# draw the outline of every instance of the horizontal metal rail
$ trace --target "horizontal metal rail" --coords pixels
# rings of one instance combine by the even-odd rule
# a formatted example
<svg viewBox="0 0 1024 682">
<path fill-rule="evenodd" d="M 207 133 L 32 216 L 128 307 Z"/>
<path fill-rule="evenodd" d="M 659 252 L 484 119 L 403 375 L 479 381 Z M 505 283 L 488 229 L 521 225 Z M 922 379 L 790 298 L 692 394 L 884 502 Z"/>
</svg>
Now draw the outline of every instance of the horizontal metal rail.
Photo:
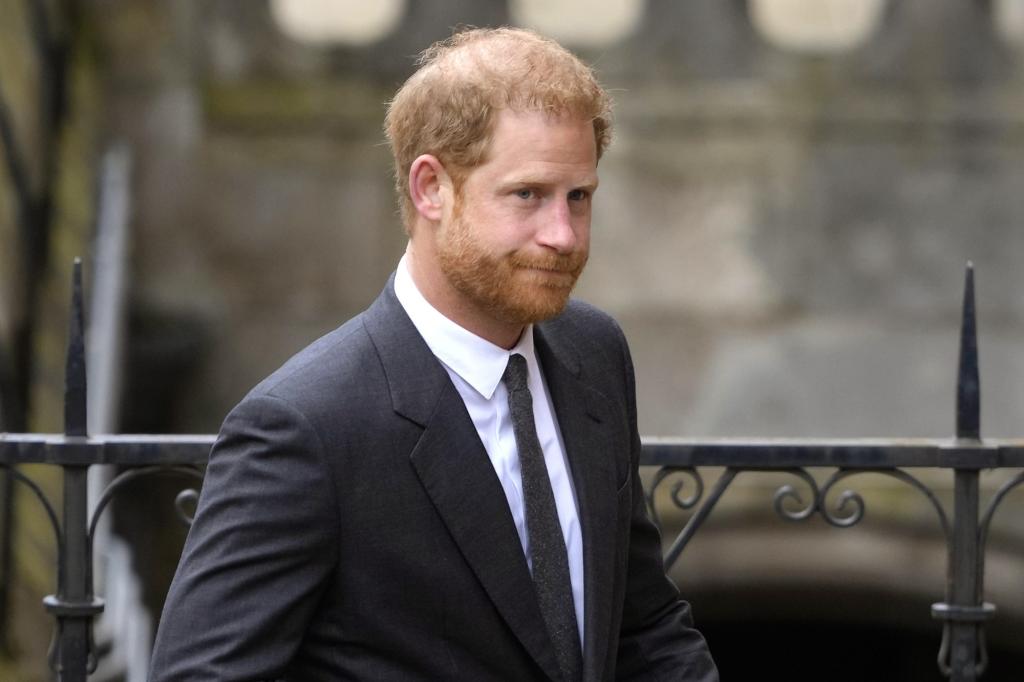
<svg viewBox="0 0 1024 682">
<path fill-rule="evenodd" d="M 647 466 L 695 467 L 712 466 L 772 470 L 791 467 L 890 468 L 921 468 L 980 469 L 1024 467 L 1024 439 L 987 439 L 982 442 L 961 442 L 956 439 L 764 439 L 643 437 L 641 464 Z M 60 434 L 0 433 L 0 462 L 11 465 L 30 464 L 76 465 L 107 464 L 129 467 L 162 464 L 205 464 L 216 435 L 163 435 L 129 434 L 71 437 Z"/>
<path fill-rule="evenodd" d="M 56 434 L 24 434 L 0 433 L 0 463 L 11 465 L 33 464 L 80 465 L 106 464 L 127 467 L 149 466 L 163 464 L 205 464 L 215 439 L 213 435 L 120 435 L 72 437 Z"/>
<path fill-rule="evenodd" d="M 1008 467 L 1024 467 L 1024 439 L 961 441 L 957 439 L 840 439 L 822 440 L 800 439 L 729 439 L 645 438 L 642 464 L 683 467 L 722 466 L 750 469 L 776 469 L 792 467 L 887 468 L 922 468 L 984 469 Z"/>
</svg>

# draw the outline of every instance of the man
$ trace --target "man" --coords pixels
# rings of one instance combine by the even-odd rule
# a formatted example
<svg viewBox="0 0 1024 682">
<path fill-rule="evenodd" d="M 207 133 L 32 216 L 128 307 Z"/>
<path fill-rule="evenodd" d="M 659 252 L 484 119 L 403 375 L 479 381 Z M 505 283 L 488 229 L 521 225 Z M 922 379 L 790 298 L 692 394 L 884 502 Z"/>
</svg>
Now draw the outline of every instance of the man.
<svg viewBox="0 0 1024 682">
<path fill-rule="evenodd" d="M 153 680 L 244 680 L 282 677 L 295 680 L 718 680 L 714 664 L 678 593 L 664 575 L 658 535 L 647 519 L 637 469 L 639 452 L 632 367 L 624 338 L 610 317 L 567 298 L 587 259 L 592 196 L 598 185 L 596 165 L 610 138 L 608 98 L 586 66 L 557 44 L 524 30 L 465 31 L 430 48 L 389 107 L 387 124 L 409 244 L 394 276 L 371 308 L 304 350 L 252 391 L 227 418 L 213 451 L 195 520 L 160 623 L 152 669 Z"/>
</svg>

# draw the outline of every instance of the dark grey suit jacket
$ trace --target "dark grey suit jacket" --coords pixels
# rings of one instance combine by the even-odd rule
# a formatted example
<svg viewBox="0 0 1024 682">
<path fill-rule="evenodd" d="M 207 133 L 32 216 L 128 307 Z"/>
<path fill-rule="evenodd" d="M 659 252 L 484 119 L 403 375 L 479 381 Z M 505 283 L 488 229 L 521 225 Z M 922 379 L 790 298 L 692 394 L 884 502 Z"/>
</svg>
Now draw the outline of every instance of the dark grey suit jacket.
<svg viewBox="0 0 1024 682">
<path fill-rule="evenodd" d="M 540 614 L 524 555 L 501 487 L 458 392 L 401 307 L 390 284 L 368 310 L 305 349 L 259 385 L 228 416 L 213 450 L 196 517 L 162 615 L 152 663 L 152 680 L 533 680 L 560 679 L 556 658 Z M 584 678 L 589 681 L 620 679 L 714 681 L 718 676 L 702 637 L 693 628 L 688 607 L 663 573 L 658 534 L 647 519 L 637 469 L 639 451 L 632 367 L 624 337 L 611 319 L 587 305 L 572 301 L 562 316 L 535 327 L 535 342 L 565 443 L 579 504 L 585 567 Z"/>
</svg>

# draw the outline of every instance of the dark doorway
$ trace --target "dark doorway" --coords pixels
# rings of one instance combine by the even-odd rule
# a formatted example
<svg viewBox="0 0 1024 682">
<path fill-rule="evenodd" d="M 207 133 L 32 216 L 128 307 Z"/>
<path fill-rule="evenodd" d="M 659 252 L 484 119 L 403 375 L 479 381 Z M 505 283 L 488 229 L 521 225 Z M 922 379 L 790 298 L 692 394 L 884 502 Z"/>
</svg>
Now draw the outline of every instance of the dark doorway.
<svg viewBox="0 0 1024 682">
<path fill-rule="evenodd" d="M 941 624 L 930 619 L 930 605 L 917 599 L 864 591 L 817 590 L 812 587 L 806 591 L 784 590 L 754 592 L 734 589 L 729 597 L 700 594 L 692 597 L 698 606 L 699 627 L 707 638 L 724 682 L 783 679 L 787 682 L 938 682 L 944 679 L 935 663 L 941 641 Z M 1024 653 L 1011 635 L 1012 625 L 998 616 L 989 627 L 989 668 L 979 680 L 983 682 L 1019 682 L 1024 664 Z"/>
</svg>

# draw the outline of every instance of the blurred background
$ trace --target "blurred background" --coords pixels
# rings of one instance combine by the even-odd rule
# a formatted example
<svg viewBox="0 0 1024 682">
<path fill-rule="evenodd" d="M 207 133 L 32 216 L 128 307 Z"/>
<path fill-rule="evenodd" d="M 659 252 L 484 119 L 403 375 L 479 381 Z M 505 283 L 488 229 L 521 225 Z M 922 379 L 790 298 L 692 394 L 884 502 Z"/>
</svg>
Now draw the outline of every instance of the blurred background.
<svg viewBox="0 0 1024 682">
<path fill-rule="evenodd" d="M 413 68 L 414 55 L 458 25 L 527 25 L 558 39 L 593 64 L 616 98 L 616 139 L 601 164 L 589 266 L 576 293 L 618 317 L 631 343 L 637 372 L 641 433 L 678 436 L 939 437 L 952 436 L 960 299 L 967 260 L 977 267 L 984 436 L 1024 437 L 1024 0 L 175 0 L 1 0 L 0 19 L 0 431 L 60 432 L 64 343 L 71 261 L 83 256 L 88 294 L 91 432 L 211 433 L 248 389 L 304 345 L 366 307 L 376 297 L 404 248 L 382 126 L 385 104 Z M 785 475 L 743 475 L 672 572 L 697 613 L 727 680 L 935 680 L 941 626 L 929 618 L 929 603 L 943 599 L 945 556 L 934 514 L 921 494 L 889 479 L 860 478 L 869 517 L 854 530 L 831 530 L 819 519 L 789 525 L 771 513 L 771 496 Z M 142 680 L 162 600 L 186 533 L 172 515 L 178 482 L 159 480 L 125 490 L 100 534 L 97 576 L 108 605 L 95 631 L 102 658 L 95 680 Z M 0 680 L 48 680 L 44 661 L 52 623 L 38 601 L 53 590 L 55 549 L 36 502 L 5 477 L 0 493 Z M 989 547 L 985 597 L 1001 609 L 989 628 L 990 680 L 1019 679 L 1024 647 L 1024 504 L 1012 498 L 1000 511 Z M 60 476 L 42 468 L 27 472 L 59 500 Z M 947 500 L 949 474 L 923 472 L 921 478 Z M 989 494 L 1007 476 L 998 472 L 982 477 Z M 111 473 L 95 471 L 97 492 Z"/>
</svg>

